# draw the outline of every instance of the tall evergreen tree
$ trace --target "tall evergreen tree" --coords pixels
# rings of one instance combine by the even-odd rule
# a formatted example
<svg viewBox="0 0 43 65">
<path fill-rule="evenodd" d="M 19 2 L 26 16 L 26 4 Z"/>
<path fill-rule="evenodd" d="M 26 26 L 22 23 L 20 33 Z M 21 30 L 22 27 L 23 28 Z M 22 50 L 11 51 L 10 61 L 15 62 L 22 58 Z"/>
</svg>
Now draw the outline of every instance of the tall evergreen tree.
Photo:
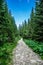
<svg viewBox="0 0 43 65">
<path fill-rule="evenodd" d="M 36 4 L 35 13 L 36 20 L 35 20 L 37 27 L 36 25 L 35 34 L 35 39 L 39 41 L 43 41 L 43 0 L 36 0 Z M 36 33 L 36 31 L 37 31 L 37 32 Z"/>
<path fill-rule="evenodd" d="M 6 1 L 2 0 L 0 2 L 0 42 L 4 42 L 5 40 L 4 41 L 5 35 L 6 29 L 5 31 L 6 27 L 6 23 L 5 14 L 5 2 Z"/>
<path fill-rule="evenodd" d="M 1 0 L 0 3 L 0 43 L 1 41 L 0 45 L 3 41 L 3 44 L 5 42 L 14 41 L 14 38 L 16 34 L 17 27 L 15 23 L 15 21 L 11 14 L 8 10 L 7 5 L 5 0 Z"/>
<path fill-rule="evenodd" d="M 32 7 L 32 9 L 29 22 L 28 25 L 28 32 L 29 30 L 28 34 L 29 38 L 33 39 L 34 34 L 35 22 L 34 23 L 35 18 L 34 15 L 35 17 L 34 13 L 34 9 Z"/>
</svg>

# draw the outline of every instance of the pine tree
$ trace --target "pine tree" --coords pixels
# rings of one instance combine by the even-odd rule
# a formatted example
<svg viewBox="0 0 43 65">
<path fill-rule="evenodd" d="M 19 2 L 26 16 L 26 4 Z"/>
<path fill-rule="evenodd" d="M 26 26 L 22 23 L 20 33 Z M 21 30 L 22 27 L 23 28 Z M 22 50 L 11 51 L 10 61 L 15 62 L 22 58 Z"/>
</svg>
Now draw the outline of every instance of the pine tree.
<svg viewBox="0 0 43 65">
<path fill-rule="evenodd" d="M 0 42 L 4 42 L 5 40 L 4 41 L 5 35 L 6 30 L 5 32 L 6 27 L 5 24 L 6 26 L 5 14 L 5 2 L 6 1 L 2 0 L 0 2 Z"/>
<path fill-rule="evenodd" d="M 19 29 L 20 35 L 24 38 L 28 38 L 28 28 L 27 21 L 25 19 L 24 22 L 21 24 L 23 25 L 19 25 Z"/>
<path fill-rule="evenodd" d="M 22 31 L 23 33 L 22 28 L 22 27 L 19 23 L 19 35 L 22 36 Z"/>
<path fill-rule="evenodd" d="M 35 11 L 36 9 L 35 13 L 36 21 L 35 19 L 36 24 L 35 35 L 35 39 L 39 41 L 43 41 L 43 0 L 37 0 L 39 1 L 36 0 L 36 7 Z M 37 31 L 37 32 L 36 33 L 36 31 Z"/>
<path fill-rule="evenodd" d="M 32 7 L 32 9 L 29 22 L 28 25 L 28 34 L 29 38 L 33 39 L 34 37 L 34 32 L 35 24 L 34 19 L 35 21 L 34 9 Z"/>
<path fill-rule="evenodd" d="M 16 32 L 17 30 L 17 26 L 16 26 L 14 18 L 13 18 L 11 13 L 8 11 L 7 4 L 5 0 L 1 0 L 0 3 L 0 43 L 1 41 L 0 45 L 1 44 L 5 42 L 13 42 L 15 39 Z"/>
</svg>

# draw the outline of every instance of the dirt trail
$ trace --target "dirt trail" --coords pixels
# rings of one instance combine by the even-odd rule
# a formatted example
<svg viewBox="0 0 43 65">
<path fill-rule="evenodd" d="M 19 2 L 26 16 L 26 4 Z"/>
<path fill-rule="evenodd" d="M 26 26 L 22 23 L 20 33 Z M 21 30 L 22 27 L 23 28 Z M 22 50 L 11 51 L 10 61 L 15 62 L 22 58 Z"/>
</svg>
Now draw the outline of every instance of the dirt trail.
<svg viewBox="0 0 43 65">
<path fill-rule="evenodd" d="M 43 65 L 43 61 L 39 58 L 40 57 L 31 50 L 33 49 L 28 48 L 28 47 L 24 42 L 22 39 L 20 40 L 19 41 L 17 46 L 13 51 L 13 65 Z"/>
</svg>

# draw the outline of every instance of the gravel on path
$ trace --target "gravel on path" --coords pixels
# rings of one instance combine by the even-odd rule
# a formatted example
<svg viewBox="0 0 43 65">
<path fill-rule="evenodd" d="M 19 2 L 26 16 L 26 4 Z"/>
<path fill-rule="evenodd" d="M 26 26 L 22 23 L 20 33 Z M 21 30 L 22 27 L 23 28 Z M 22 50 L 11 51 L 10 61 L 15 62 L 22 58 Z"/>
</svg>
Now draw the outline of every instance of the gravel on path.
<svg viewBox="0 0 43 65">
<path fill-rule="evenodd" d="M 18 41 L 18 45 L 17 46 L 13 51 L 13 65 L 43 65 L 43 62 L 37 54 L 33 52 L 33 50 L 27 46 L 23 40 L 24 39 L 22 39 Z"/>
</svg>

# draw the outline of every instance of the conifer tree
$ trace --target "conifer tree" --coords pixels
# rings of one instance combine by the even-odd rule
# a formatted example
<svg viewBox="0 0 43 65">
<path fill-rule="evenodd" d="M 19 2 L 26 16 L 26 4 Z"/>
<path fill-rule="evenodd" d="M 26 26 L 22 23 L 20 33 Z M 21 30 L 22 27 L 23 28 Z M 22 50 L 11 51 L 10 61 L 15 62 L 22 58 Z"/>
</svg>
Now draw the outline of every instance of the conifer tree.
<svg viewBox="0 0 43 65">
<path fill-rule="evenodd" d="M 35 39 L 39 41 L 43 41 L 43 0 L 36 0 L 36 5 L 35 12 L 35 16 L 36 20 L 35 18 L 36 25 L 35 34 Z M 37 31 L 37 32 L 36 33 L 36 31 Z"/>
<path fill-rule="evenodd" d="M 16 26 L 14 18 L 13 18 L 11 13 L 8 11 L 7 4 L 5 0 L 1 0 L 0 3 L 0 43 L 1 41 L 0 45 L 1 44 L 5 42 L 13 42 L 14 41 L 17 29 L 17 26 Z"/>
<path fill-rule="evenodd" d="M 34 13 L 34 9 L 32 7 L 32 9 L 29 22 L 28 25 L 28 32 L 29 30 L 28 34 L 29 38 L 33 39 L 34 33 L 35 24 L 34 19 L 35 21 Z"/>
</svg>

